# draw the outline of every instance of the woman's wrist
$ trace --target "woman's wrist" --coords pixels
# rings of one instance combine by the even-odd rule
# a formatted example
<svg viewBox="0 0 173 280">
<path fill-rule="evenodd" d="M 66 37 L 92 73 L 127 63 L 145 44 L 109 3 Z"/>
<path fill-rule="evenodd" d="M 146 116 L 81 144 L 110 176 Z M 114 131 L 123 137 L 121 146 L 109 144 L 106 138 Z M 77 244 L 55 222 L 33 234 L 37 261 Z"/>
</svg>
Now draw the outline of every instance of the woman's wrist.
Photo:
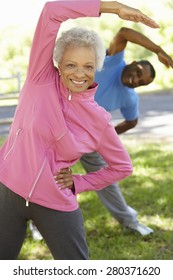
<svg viewBox="0 0 173 280">
<path fill-rule="evenodd" d="M 101 1 L 100 4 L 100 13 L 108 13 L 119 14 L 119 12 L 122 7 L 123 5 L 124 7 L 124 5 L 116 1 Z"/>
</svg>

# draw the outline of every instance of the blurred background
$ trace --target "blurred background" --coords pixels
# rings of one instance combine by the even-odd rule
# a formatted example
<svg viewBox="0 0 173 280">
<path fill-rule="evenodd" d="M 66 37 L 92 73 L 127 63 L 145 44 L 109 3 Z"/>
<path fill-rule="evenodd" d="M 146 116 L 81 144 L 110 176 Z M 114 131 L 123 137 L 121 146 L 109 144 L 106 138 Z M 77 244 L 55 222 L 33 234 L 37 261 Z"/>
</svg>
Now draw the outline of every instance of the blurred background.
<svg viewBox="0 0 173 280">
<path fill-rule="evenodd" d="M 0 78 L 12 76 L 20 72 L 21 78 L 21 86 L 24 81 L 27 67 L 30 48 L 35 27 L 37 21 L 41 10 L 46 0 L 14 0 L 6 0 L 0 10 Z M 161 25 L 160 29 L 152 29 L 142 24 L 137 24 L 121 20 L 116 15 L 104 14 L 99 18 L 87 18 L 68 21 L 62 25 L 61 30 L 67 29 L 78 24 L 97 30 L 102 37 L 106 47 L 112 37 L 120 27 L 124 26 L 131 27 L 143 33 L 150 38 L 157 44 L 161 46 L 169 55 L 173 56 L 173 49 L 172 44 L 173 40 L 172 23 L 173 4 L 172 0 L 159 0 L 155 1 L 147 0 L 121 0 L 122 3 L 138 8 L 149 16 L 156 20 Z M 157 73 L 155 81 L 150 85 L 145 88 L 145 92 L 148 91 L 166 88 L 167 89 L 172 88 L 173 80 L 172 69 L 167 69 L 158 61 L 157 56 L 141 47 L 137 47 L 133 44 L 129 43 L 126 49 L 126 59 L 128 63 L 135 59 L 140 59 L 144 58 L 150 60 L 155 67 Z M 0 92 L 6 92 L 15 90 L 16 85 L 16 81 L 11 80 L 7 83 L 0 79 Z M 141 87 L 138 92 L 143 90 Z"/>
</svg>

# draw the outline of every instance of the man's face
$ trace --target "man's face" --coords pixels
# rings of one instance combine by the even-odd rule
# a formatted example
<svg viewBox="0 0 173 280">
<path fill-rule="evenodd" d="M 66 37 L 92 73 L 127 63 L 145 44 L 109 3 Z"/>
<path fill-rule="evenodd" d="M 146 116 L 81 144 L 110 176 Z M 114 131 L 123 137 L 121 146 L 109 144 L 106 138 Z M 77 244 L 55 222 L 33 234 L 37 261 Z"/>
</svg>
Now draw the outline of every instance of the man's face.
<svg viewBox="0 0 173 280">
<path fill-rule="evenodd" d="M 124 85 L 128 87 L 133 88 L 150 84 L 153 80 L 152 76 L 151 78 L 150 67 L 147 65 L 141 65 L 135 61 L 130 64 L 125 66 L 125 67 L 123 70 L 121 79 L 123 84 Z"/>
</svg>

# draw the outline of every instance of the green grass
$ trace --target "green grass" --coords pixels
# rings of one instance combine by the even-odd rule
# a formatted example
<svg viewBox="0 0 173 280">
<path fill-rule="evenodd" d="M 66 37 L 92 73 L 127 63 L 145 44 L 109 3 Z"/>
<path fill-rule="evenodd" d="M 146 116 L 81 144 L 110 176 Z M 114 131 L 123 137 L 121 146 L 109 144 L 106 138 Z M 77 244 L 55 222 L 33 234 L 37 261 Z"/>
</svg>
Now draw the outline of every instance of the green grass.
<svg viewBox="0 0 173 280">
<path fill-rule="evenodd" d="M 138 217 L 141 222 L 150 226 L 154 229 L 154 234 L 147 237 L 142 237 L 138 234 L 123 230 L 118 222 L 113 219 L 109 213 L 101 203 L 95 192 L 90 192 L 79 194 L 79 201 L 84 217 L 87 236 L 87 240 L 90 252 L 90 259 L 95 260 L 173 260 L 173 216 L 172 212 L 173 206 L 173 197 L 172 193 L 173 181 L 173 150 L 172 143 L 149 142 L 145 143 L 142 141 L 134 141 L 132 138 L 127 140 L 123 140 L 130 153 L 134 167 L 134 172 L 132 176 L 120 182 L 121 189 L 123 194 L 126 199 L 127 203 L 138 211 Z M 31 233 L 28 229 L 27 235 L 20 254 L 19 259 L 27 259 L 31 260 L 40 259 L 52 259 L 47 247 L 43 241 L 32 241 Z M 79 162 L 73 169 L 74 172 L 84 172 Z"/>
</svg>

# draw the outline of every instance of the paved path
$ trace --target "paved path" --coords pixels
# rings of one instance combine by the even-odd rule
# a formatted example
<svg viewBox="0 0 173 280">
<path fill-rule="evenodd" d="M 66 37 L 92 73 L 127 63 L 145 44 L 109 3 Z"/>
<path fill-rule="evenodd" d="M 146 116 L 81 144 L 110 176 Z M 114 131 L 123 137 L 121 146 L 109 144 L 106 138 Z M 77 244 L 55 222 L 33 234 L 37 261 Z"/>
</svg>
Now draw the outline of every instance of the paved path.
<svg viewBox="0 0 173 280">
<path fill-rule="evenodd" d="M 169 140 L 173 140 L 173 91 L 169 91 L 171 90 L 162 92 L 150 94 L 139 94 L 139 108 L 140 116 L 138 124 L 135 128 L 125 133 L 127 138 L 133 136 L 148 139 Z M 2 120 L 12 118 L 15 110 L 15 106 L 4 106 L 0 108 L 0 135 L 7 135 L 9 128 L 10 123 L 2 124 Z M 113 123 L 118 123 L 121 119 L 121 114 L 116 110 L 113 114 Z"/>
<path fill-rule="evenodd" d="M 170 91 L 166 92 L 151 94 L 145 94 L 139 95 L 139 109 L 140 115 L 139 119 L 138 124 L 135 128 L 126 132 L 126 137 L 134 136 L 146 139 L 170 140 L 173 140 L 173 89 L 172 91 L 172 95 Z M 115 111 L 113 115 L 113 123 L 116 123 L 121 120 L 121 116 L 119 112 Z"/>
<path fill-rule="evenodd" d="M 0 136 L 6 136 L 8 133 L 11 122 L 14 115 L 14 113 L 16 108 L 15 104 L 14 106 L 0 106 Z"/>
</svg>

